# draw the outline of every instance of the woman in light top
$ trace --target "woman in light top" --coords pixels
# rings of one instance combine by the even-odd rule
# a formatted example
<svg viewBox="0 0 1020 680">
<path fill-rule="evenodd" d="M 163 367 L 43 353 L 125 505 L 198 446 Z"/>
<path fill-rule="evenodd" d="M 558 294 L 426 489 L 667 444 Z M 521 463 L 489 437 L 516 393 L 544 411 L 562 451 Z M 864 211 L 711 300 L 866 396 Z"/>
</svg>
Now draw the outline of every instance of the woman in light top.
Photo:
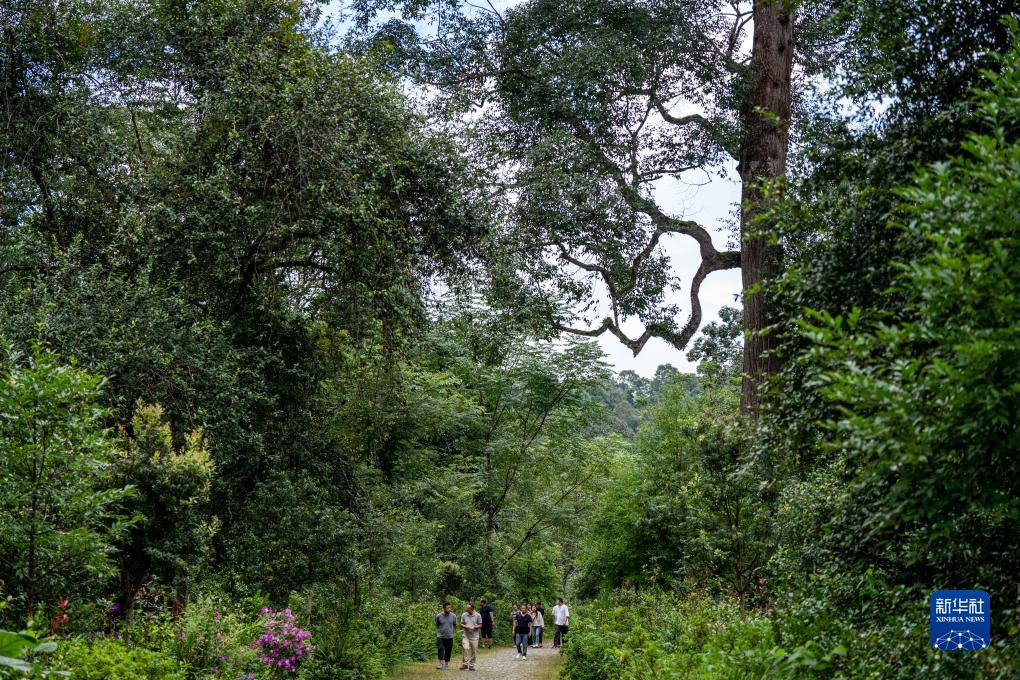
<svg viewBox="0 0 1020 680">
<path fill-rule="evenodd" d="M 532 605 L 531 610 L 532 608 L 531 614 L 533 618 L 532 635 L 532 646 L 540 648 L 543 646 L 541 642 L 542 634 L 544 627 L 544 618 L 542 612 L 538 609 L 537 605 Z"/>
</svg>

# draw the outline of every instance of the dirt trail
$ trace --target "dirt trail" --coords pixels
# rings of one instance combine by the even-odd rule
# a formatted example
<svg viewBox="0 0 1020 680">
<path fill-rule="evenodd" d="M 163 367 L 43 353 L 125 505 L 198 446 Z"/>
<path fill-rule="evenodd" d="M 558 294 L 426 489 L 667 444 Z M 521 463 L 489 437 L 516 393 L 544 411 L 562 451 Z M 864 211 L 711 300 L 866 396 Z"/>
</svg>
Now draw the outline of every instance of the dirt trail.
<svg viewBox="0 0 1020 680">
<path fill-rule="evenodd" d="M 499 647 L 491 649 L 479 650 L 476 671 L 460 671 L 461 656 L 460 637 L 455 642 L 449 670 L 436 670 L 436 660 L 414 664 L 393 676 L 393 680 L 420 680 L 441 678 L 471 680 L 554 680 L 558 679 L 561 662 L 559 651 L 548 645 L 540 649 L 529 649 L 527 660 L 517 660 L 514 647 Z"/>
</svg>

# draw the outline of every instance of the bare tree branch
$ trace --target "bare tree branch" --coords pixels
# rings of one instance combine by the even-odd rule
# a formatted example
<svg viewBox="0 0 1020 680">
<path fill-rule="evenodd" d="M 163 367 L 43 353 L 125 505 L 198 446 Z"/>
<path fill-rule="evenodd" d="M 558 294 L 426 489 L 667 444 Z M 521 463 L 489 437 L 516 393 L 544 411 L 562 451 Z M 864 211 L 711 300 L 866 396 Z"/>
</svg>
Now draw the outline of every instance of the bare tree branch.
<svg viewBox="0 0 1020 680">
<path fill-rule="evenodd" d="M 527 542 L 545 530 L 555 526 L 555 520 L 546 520 L 550 513 L 548 511 L 541 514 L 527 530 L 518 544 L 500 564 L 500 569 L 506 565 L 523 549 Z M 595 468 L 586 475 L 579 477 L 562 492 L 555 501 L 546 507 L 557 507 L 576 490 L 586 483 L 598 472 L 600 468 Z"/>
<path fill-rule="evenodd" d="M 611 177 L 624 201 L 634 210 L 646 215 L 657 226 L 648 242 L 631 262 L 629 281 L 618 287 L 611 273 L 606 267 L 586 262 L 571 254 L 564 245 L 560 244 L 561 258 L 584 270 L 600 274 L 607 286 L 614 311 L 614 318 L 606 318 L 599 327 L 592 329 L 581 329 L 558 324 L 554 327 L 559 331 L 589 337 L 597 337 L 608 331 L 614 335 L 637 356 L 651 337 L 660 337 L 678 349 L 683 349 L 700 327 L 702 312 L 700 300 L 700 286 L 710 272 L 740 267 L 740 252 L 730 251 L 720 252 L 715 248 L 709 232 L 695 221 L 676 219 L 666 214 L 651 200 L 642 195 L 638 188 L 627 182 L 624 174 L 602 149 L 594 137 L 577 117 L 568 111 L 562 113 L 577 137 L 584 142 L 599 163 Z M 691 311 L 687 321 L 678 332 L 665 324 L 649 324 L 640 337 L 631 338 L 620 328 L 617 310 L 621 299 L 636 288 L 643 264 L 656 248 L 662 236 L 671 233 L 687 235 L 698 242 L 702 261 L 690 284 Z"/>
<path fill-rule="evenodd" d="M 616 320 L 606 317 L 600 326 L 593 329 L 581 329 L 559 324 L 553 324 L 557 331 L 588 337 L 598 337 L 607 331 L 611 333 L 637 356 L 651 337 L 657 337 L 664 340 L 679 350 L 685 348 L 700 327 L 703 313 L 700 298 L 700 288 L 707 275 L 714 271 L 740 267 L 740 253 L 735 251 L 718 252 L 713 259 L 704 259 L 692 279 L 690 291 L 691 312 L 684 326 L 678 331 L 674 331 L 670 326 L 660 323 L 648 324 L 644 332 L 637 338 L 631 338 L 624 333 Z M 649 245 L 654 246 L 654 239 Z"/>
</svg>

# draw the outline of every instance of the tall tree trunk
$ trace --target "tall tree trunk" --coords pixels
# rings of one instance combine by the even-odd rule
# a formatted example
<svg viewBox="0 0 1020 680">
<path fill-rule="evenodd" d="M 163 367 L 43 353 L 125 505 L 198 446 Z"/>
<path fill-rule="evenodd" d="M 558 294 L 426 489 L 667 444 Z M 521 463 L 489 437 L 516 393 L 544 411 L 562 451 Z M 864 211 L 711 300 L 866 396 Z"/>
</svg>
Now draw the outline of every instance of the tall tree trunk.
<svg viewBox="0 0 1020 680">
<path fill-rule="evenodd" d="M 498 580 L 497 575 L 497 567 L 492 546 L 494 534 L 494 521 L 495 509 L 490 506 L 486 510 L 486 526 L 484 534 L 485 555 L 484 558 L 487 562 L 489 585 L 490 588 L 495 588 Z"/>
<path fill-rule="evenodd" d="M 36 585 L 36 540 L 37 534 L 35 530 L 36 504 L 36 500 L 33 496 L 32 505 L 32 521 L 30 525 L 28 552 L 28 566 L 25 581 L 26 604 L 27 612 L 30 617 L 34 616 Z"/>
<path fill-rule="evenodd" d="M 773 351 L 776 345 L 775 336 L 764 332 L 773 319 L 771 306 L 761 288 L 777 271 L 780 259 L 775 246 L 769 244 L 768 236 L 755 221 L 765 208 L 763 185 L 785 179 L 791 109 L 794 17 L 791 0 L 755 0 L 753 8 L 754 29 L 751 62 L 751 83 L 750 96 L 745 113 L 739 170 L 742 182 L 741 257 L 744 323 L 747 337 L 744 344 L 741 412 L 747 415 L 755 415 L 761 402 L 760 387 L 764 379 L 777 370 L 779 362 Z"/>
<path fill-rule="evenodd" d="M 180 581 L 175 589 L 172 604 L 172 610 L 175 617 L 179 617 L 183 615 L 187 600 L 187 586 L 185 581 Z"/>
</svg>

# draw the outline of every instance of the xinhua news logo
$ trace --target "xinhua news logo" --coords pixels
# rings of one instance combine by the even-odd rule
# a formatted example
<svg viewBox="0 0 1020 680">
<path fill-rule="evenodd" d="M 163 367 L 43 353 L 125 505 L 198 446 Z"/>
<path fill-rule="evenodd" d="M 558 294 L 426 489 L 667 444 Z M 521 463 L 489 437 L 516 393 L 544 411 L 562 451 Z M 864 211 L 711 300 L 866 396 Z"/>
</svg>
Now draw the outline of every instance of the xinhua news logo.
<svg viewBox="0 0 1020 680">
<path fill-rule="evenodd" d="M 988 593 L 982 590 L 938 590 L 930 596 L 930 643 L 933 648 L 946 651 L 975 651 L 985 649 L 990 643 L 990 599 Z"/>
</svg>

